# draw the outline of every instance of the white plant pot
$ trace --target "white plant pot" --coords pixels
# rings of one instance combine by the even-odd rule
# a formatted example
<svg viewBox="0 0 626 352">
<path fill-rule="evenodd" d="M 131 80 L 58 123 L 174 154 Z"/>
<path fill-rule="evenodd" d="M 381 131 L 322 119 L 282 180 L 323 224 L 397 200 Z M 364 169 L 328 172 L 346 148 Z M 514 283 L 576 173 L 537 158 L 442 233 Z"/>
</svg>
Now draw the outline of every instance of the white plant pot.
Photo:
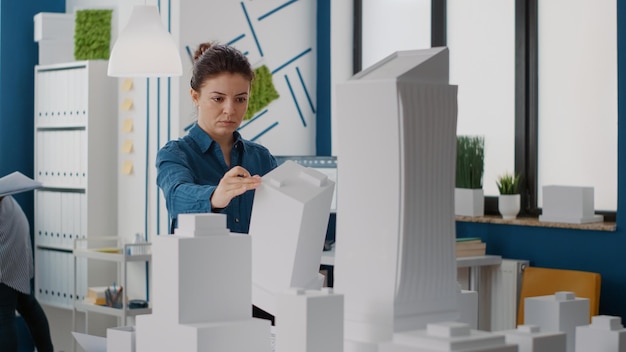
<svg viewBox="0 0 626 352">
<path fill-rule="evenodd" d="M 498 208 L 501 215 L 504 220 L 511 220 L 515 219 L 520 210 L 520 194 L 514 194 L 512 195 L 500 195 L 498 202 Z"/>
<path fill-rule="evenodd" d="M 483 189 L 473 189 L 455 188 L 455 215 L 463 216 L 478 217 L 484 216 L 484 193 Z"/>
</svg>

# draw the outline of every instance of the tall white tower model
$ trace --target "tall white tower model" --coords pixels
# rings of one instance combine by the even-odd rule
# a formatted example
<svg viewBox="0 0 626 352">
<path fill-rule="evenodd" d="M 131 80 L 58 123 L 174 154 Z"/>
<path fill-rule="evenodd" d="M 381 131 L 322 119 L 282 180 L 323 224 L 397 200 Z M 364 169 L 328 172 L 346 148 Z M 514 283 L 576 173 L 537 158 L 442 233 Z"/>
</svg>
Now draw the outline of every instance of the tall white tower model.
<svg viewBox="0 0 626 352">
<path fill-rule="evenodd" d="M 263 177 L 263 181 L 255 194 L 249 233 L 252 240 L 252 263 L 253 303 L 258 307 L 276 316 L 276 296 L 294 288 L 321 290 L 324 278 L 319 272 L 321 258 L 329 217 L 334 188 L 334 183 L 324 174 L 316 170 L 302 166 L 292 161 L 287 161 Z"/>
<path fill-rule="evenodd" d="M 339 175 L 342 185 L 338 189 L 337 233 L 335 268 L 335 291 L 345 295 L 345 352 L 377 351 L 379 342 L 392 340 L 392 333 L 425 328 L 427 324 L 458 319 L 456 267 L 454 247 L 455 235 L 454 201 L 457 106 L 457 87 L 448 84 L 449 53 L 445 47 L 432 49 L 397 52 L 338 86 L 336 93 L 338 129 L 340 135 L 338 150 Z"/>
</svg>

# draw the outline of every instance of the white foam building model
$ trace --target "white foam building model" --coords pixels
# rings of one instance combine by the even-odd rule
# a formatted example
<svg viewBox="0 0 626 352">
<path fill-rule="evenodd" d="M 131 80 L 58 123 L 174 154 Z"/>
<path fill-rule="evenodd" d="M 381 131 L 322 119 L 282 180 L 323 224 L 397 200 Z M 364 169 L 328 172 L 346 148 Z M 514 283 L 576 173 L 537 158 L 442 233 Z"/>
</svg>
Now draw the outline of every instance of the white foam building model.
<svg viewBox="0 0 626 352">
<path fill-rule="evenodd" d="M 319 290 L 292 289 L 283 294 L 278 295 L 276 317 L 276 352 L 343 352 L 343 296 L 333 293 L 332 288 L 323 288 Z"/>
<path fill-rule="evenodd" d="M 226 216 L 222 214 L 179 214 L 176 234 L 169 236 L 156 236 L 152 244 L 153 276 L 153 314 L 136 316 L 136 346 L 138 352 L 165 351 L 198 351 L 229 352 L 236 351 L 269 352 L 271 348 L 270 321 L 252 318 L 251 279 L 251 239 L 248 235 L 231 234 L 226 227 Z"/>
<path fill-rule="evenodd" d="M 478 329 L 478 292 L 469 290 L 462 290 L 459 286 L 458 291 L 458 305 L 459 317 L 457 321 L 465 323 L 472 329 Z"/>
<path fill-rule="evenodd" d="M 258 307 L 276 316 L 276 296 L 292 288 L 298 288 L 310 290 L 321 290 L 325 278 L 319 272 L 322 253 L 334 190 L 334 182 L 321 172 L 298 164 L 292 161 L 287 161 L 264 176 L 261 185 L 255 192 L 249 234 L 252 240 L 252 263 L 253 303 Z"/>
<path fill-rule="evenodd" d="M 409 331 L 397 333 L 393 335 L 393 341 L 381 343 L 379 352 L 436 352 L 451 351 L 476 352 L 480 351 L 499 352 L 518 352 L 517 346 L 513 344 L 506 344 L 504 336 L 476 330 L 471 330 L 467 324 L 459 322 L 428 323 L 426 329 Z"/>
<path fill-rule="evenodd" d="M 581 224 L 597 222 L 602 222 L 604 217 L 601 215 L 594 214 L 594 187 L 588 187 L 570 186 L 548 185 L 542 187 L 543 197 L 542 213 L 539 217 L 539 221 Z"/>
<path fill-rule="evenodd" d="M 566 352 L 575 352 L 576 334 L 576 328 L 579 326 L 584 326 L 589 324 L 589 299 L 576 297 L 573 292 L 561 291 L 563 292 L 557 292 L 553 295 L 533 297 L 526 298 L 524 302 L 524 323 L 530 325 L 534 325 L 539 327 L 541 331 L 548 332 L 562 332 L 566 334 Z"/>
<path fill-rule="evenodd" d="M 559 332 L 542 332 L 539 326 L 524 324 L 526 325 L 519 325 L 516 330 L 503 331 L 507 343 L 516 344 L 519 352 L 566 352 L 566 337 L 565 333 Z"/>
<path fill-rule="evenodd" d="M 586 326 L 578 326 L 576 329 L 576 352 L 586 352 L 590 351 L 597 352 L 626 352 L 626 330 L 622 325 L 620 317 L 612 316 L 600 315 L 598 316 L 593 316 L 591 324 Z"/>
<path fill-rule="evenodd" d="M 345 352 L 377 352 L 379 344 L 404 337 L 407 332 L 426 329 L 427 324 L 456 320 L 459 316 L 456 272 L 454 202 L 457 106 L 457 87 L 449 84 L 449 53 L 446 47 L 396 52 L 336 87 L 337 116 L 339 136 L 338 157 L 342 186 L 338 188 L 338 207 L 334 289 L 345 298 Z M 409 351 L 404 345 L 397 350 Z M 411 346 L 412 350 L 419 350 L 420 346 Z"/>
</svg>

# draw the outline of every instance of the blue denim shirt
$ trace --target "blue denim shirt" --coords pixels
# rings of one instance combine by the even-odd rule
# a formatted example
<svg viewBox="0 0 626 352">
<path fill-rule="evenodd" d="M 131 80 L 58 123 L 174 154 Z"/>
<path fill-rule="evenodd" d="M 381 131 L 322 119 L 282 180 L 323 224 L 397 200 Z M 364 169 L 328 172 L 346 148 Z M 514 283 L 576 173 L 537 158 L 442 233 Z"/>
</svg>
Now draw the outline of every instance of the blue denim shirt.
<svg viewBox="0 0 626 352">
<path fill-rule="evenodd" d="M 212 211 L 210 198 L 222 177 L 230 168 L 239 165 L 249 171 L 251 175 L 258 175 L 263 176 L 277 166 L 276 160 L 265 147 L 243 139 L 239 133 L 235 132 L 235 141 L 231 153 L 231 167 L 226 165 L 220 146 L 205 132 L 196 123 L 187 135 L 177 140 L 170 141 L 158 151 L 156 160 L 157 174 L 157 183 L 164 194 L 169 215 L 172 224 L 170 232 L 176 227 L 176 220 L 179 213 L 203 213 Z M 254 195 L 254 191 L 248 191 L 240 196 L 233 198 L 227 207 L 221 211 L 227 215 L 227 226 L 231 232 L 248 233 Z"/>
</svg>

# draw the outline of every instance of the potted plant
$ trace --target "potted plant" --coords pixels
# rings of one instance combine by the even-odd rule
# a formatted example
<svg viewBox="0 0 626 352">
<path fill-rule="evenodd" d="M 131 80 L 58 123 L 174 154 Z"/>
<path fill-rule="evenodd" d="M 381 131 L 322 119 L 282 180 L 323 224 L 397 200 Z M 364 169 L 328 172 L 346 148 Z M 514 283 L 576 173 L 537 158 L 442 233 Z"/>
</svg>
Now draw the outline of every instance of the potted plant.
<svg viewBox="0 0 626 352">
<path fill-rule="evenodd" d="M 520 210 L 520 205 L 519 182 L 520 176 L 509 173 L 499 176 L 496 182 L 499 191 L 498 208 L 504 220 L 511 220 L 515 219 Z"/>
<path fill-rule="evenodd" d="M 484 193 L 482 187 L 482 182 L 484 170 L 484 136 L 470 136 L 462 135 L 457 137 L 456 174 L 455 199 L 455 215 L 478 217 L 484 215 Z"/>
</svg>

